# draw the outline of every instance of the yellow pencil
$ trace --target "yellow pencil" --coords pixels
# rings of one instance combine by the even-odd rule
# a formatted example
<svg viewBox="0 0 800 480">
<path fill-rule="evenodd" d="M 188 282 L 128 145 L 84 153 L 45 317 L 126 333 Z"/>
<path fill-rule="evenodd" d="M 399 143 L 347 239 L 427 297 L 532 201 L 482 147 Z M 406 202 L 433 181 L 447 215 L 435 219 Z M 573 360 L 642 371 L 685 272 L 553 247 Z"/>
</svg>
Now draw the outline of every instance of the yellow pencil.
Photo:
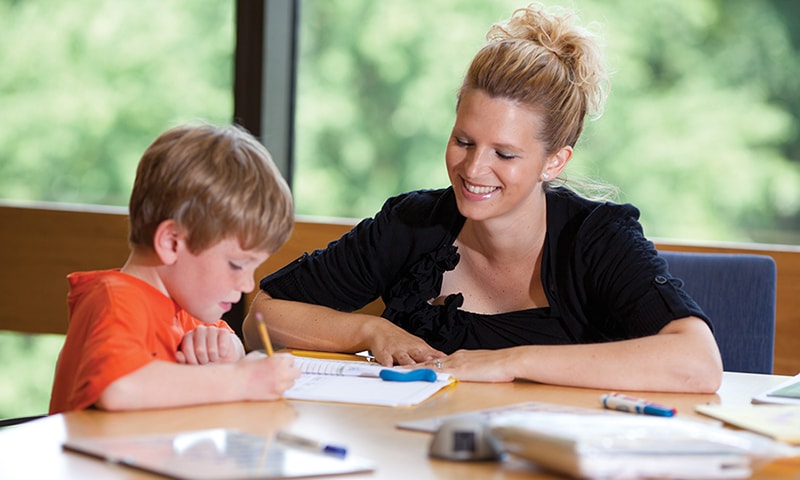
<svg viewBox="0 0 800 480">
<path fill-rule="evenodd" d="M 272 356 L 274 352 L 272 346 L 264 320 L 262 315 L 259 311 L 255 315 L 255 317 L 258 322 L 258 326 L 264 347 L 268 356 Z"/>
</svg>

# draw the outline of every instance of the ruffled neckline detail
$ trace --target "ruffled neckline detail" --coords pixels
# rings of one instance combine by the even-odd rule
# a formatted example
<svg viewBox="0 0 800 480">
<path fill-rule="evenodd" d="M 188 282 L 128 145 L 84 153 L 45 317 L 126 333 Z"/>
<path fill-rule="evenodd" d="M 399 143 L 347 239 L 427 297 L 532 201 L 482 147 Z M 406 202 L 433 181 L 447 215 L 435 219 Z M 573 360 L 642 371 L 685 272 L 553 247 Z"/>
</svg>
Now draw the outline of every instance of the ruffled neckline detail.
<svg viewBox="0 0 800 480">
<path fill-rule="evenodd" d="M 393 287 L 387 296 L 386 309 L 383 315 L 408 332 L 426 340 L 431 346 L 449 354 L 460 348 L 480 348 L 484 340 L 496 348 L 526 343 L 520 329 L 526 330 L 536 325 L 543 327 L 536 319 L 549 319 L 550 308 L 535 308 L 521 311 L 496 314 L 481 314 L 459 310 L 463 306 L 464 298 L 461 293 L 454 293 L 446 296 L 442 304 L 431 305 L 430 300 L 440 295 L 444 272 L 453 270 L 460 260 L 456 245 L 447 245 L 429 253 L 420 258 Z M 556 343 L 561 343 L 561 335 L 552 331 Z"/>
</svg>

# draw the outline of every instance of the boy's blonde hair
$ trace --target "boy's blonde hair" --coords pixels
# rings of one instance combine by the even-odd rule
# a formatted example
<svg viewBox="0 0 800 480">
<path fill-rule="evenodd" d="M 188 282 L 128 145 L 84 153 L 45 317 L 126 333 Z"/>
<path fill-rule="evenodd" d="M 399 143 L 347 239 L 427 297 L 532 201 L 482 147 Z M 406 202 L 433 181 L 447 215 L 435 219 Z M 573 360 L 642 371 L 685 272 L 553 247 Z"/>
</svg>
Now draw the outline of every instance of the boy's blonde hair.
<svg viewBox="0 0 800 480">
<path fill-rule="evenodd" d="M 173 128 L 160 135 L 147 149 L 140 160 L 129 204 L 130 245 L 152 248 L 155 231 L 161 222 L 172 219 L 187 232 L 187 245 L 190 251 L 196 254 L 227 238 L 236 237 L 242 250 L 255 250 L 273 253 L 285 243 L 291 233 L 294 222 L 294 208 L 290 190 L 265 147 L 243 129 L 237 126 L 186 125 Z"/>
</svg>

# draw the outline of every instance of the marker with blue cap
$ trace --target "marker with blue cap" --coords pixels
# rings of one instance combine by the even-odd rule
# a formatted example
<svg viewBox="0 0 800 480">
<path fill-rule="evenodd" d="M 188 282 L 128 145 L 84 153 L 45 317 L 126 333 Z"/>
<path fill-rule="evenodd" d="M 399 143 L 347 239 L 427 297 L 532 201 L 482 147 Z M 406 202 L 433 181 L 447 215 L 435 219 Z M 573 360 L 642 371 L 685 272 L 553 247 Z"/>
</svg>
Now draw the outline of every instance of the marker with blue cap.
<svg viewBox="0 0 800 480">
<path fill-rule="evenodd" d="M 632 413 L 652 415 L 666 417 L 673 417 L 676 413 L 676 409 L 658 404 L 642 399 L 633 397 L 618 393 L 602 394 L 600 399 L 604 407 L 608 409 Z"/>
<path fill-rule="evenodd" d="M 401 371 L 390 369 L 382 369 L 379 373 L 380 378 L 386 381 L 393 381 L 402 382 L 417 381 L 436 382 L 438 377 L 437 373 L 431 369 L 421 368 L 407 371 Z"/>
<path fill-rule="evenodd" d="M 316 452 L 339 457 L 345 457 L 347 453 L 347 448 L 340 446 L 327 444 L 318 441 L 281 430 L 277 432 L 276 437 L 277 440 L 289 446 L 305 449 Z"/>
<path fill-rule="evenodd" d="M 422 381 L 431 382 L 436 382 L 438 378 L 437 374 L 434 370 L 426 368 L 412 369 L 403 369 L 381 368 L 371 364 L 360 365 L 356 364 L 339 365 L 332 373 L 339 375 L 349 376 L 378 377 L 385 381 L 404 382 Z"/>
</svg>

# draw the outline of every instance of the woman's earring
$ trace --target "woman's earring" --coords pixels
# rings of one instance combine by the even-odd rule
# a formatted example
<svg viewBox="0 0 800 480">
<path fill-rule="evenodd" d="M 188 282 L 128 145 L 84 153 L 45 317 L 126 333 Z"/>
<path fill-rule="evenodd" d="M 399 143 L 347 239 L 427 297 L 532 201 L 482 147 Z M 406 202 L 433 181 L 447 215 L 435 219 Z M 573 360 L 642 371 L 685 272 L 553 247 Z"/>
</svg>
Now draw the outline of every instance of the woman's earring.
<svg viewBox="0 0 800 480">
<path fill-rule="evenodd" d="M 544 181 L 548 181 L 550 178 L 550 177 L 549 173 L 545 172 L 542 174 L 542 178 Z"/>
</svg>

